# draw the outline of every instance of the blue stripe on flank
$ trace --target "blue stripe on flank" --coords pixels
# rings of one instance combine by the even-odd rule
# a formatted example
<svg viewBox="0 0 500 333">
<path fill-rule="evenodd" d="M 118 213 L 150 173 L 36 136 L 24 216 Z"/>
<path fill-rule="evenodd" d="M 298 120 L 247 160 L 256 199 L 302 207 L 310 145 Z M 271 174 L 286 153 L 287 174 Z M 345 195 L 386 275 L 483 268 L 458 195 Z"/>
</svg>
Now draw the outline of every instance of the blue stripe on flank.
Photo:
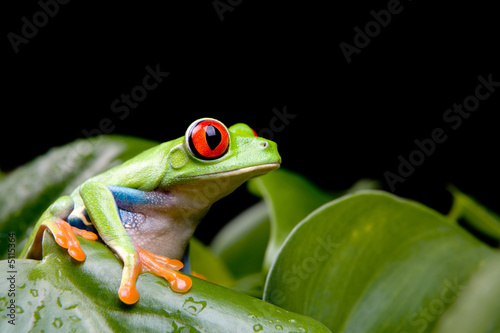
<svg viewBox="0 0 500 333">
<path fill-rule="evenodd" d="M 139 190 L 120 186 L 108 185 L 108 187 L 112 193 L 115 199 L 116 203 L 118 207 L 133 205 L 144 205 L 150 203 L 150 199 L 148 197 L 146 192 Z"/>
</svg>

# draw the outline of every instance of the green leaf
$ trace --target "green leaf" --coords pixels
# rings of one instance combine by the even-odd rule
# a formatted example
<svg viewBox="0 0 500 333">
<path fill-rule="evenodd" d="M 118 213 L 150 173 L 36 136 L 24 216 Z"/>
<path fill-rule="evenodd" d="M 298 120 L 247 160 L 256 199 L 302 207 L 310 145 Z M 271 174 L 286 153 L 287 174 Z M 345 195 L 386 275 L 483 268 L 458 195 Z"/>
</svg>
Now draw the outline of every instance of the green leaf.
<svg viewBox="0 0 500 333">
<path fill-rule="evenodd" d="M 23 242 L 30 236 L 31 228 L 48 206 L 59 197 L 70 193 L 85 180 L 118 164 L 157 144 L 152 141 L 136 138 L 112 135 L 114 136 L 103 136 L 87 139 L 80 139 L 61 147 L 54 148 L 45 154 L 10 173 L 0 180 L 0 258 L 6 258 L 7 242 L 7 234 L 11 232 L 16 233 L 18 254 L 24 246 Z"/>
<path fill-rule="evenodd" d="M 480 204 L 469 196 L 463 193 L 455 187 L 450 185 L 447 189 L 453 194 L 454 200 L 452 207 L 448 215 L 449 218 L 456 221 L 463 219 L 470 226 L 474 229 L 500 242 L 500 217 Z"/>
<path fill-rule="evenodd" d="M 227 265 L 236 278 L 241 278 L 247 275 L 261 272 L 265 251 L 269 240 L 270 224 L 267 209 L 264 202 L 260 202 L 246 210 L 236 217 L 221 229 L 212 242 L 210 246 L 214 254 L 223 260 Z"/>
<path fill-rule="evenodd" d="M 305 216 L 322 204 L 332 199 L 331 195 L 327 194 L 302 177 L 286 169 L 279 169 L 271 173 L 251 180 L 249 186 L 251 191 L 258 194 L 263 197 L 268 207 L 271 224 L 269 244 L 267 248 L 263 265 L 264 272 L 267 272 L 277 255 L 279 249 L 290 232 Z"/>
<path fill-rule="evenodd" d="M 265 281 L 266 277 L 263 272 L 258 272 L 249 274 L 235 281 L 235 285 L 232 286 L 232 289 L 246 294 L 257 298 L 262 299 L 264 286 Z"/>
<path fill-rule="evenodd" d="M 266 274 L 275 259 L 279 249 L 290 232 L 302 219 L 315 209 L 325 203 L 346 193 L 350 193 L 367 189 L 375 189 L 380 187 L 380 182 L 368 179 L 362 179 L 357 182 L 350 188 L 345 191 L 338 191 L 334 193 L 329 193 L 325 192 L 301 176 L 289 170 L 281 168 L 266 175 L 250 180 L 248 188 L 253 193 L 263 198 L 266 203 L 271 224 L 269 242 L 267 247 L 263 264 L 263 270 Z M 240 263 L 243 258 L 239 258 Z"/>
<path fill-rule="evenodd" d="M 228 287 L 235 285 L 235 280 L 225 263 L 218 257 L 213 254 L 209 247 L 205 246 L 202 242 L 194 238 L 191 238 L 190 243 L 190 249 L 189 254 L 192 271 L 202 275 L 208 279 L 206 280 Z"/>
<path fill-rule="evenodd" d="M 495 252 L 438 213 L 422 205 L 378 191 L 368 191 L 342 197 L 325 205 L 311 214 L 297 226 L 287 239 L 269 273 L 265 288 L 264 299 L 291 311 L 298 312 L 316 318 L 335 332 L 430 332 L 441 314 L 452 304 L 458 294 L 481 263 Z"/>
<path fill-rule="evenodd" d="M 496 255 L 488 260 L 478 273 L 472 278 L 466 288 L 456 301 L 440 320 L 435 333 L 466 333 L 470 332 L 479 333 L 500 333 L 500 256 Z"/>
<path fill-rule="evenodd" d="M 137 304 L 129 306 L 120 302 L 117 293 L 121 277 L 122 264 L 104 244 L 80 239 L 81 244 L 88 257 L 84 263 L 77 263 L 68 255 L 66 251 L 57 245 L 50 233 L 45 232 L 43 243 L 45 257 L 42 261 L 26 260 L 15 260 L 15 296 L 8 296 L 6 287 L 0 290 L 0 331 L 4 332 L 11 331 L 13 327 L 8 322 L 9 309 L 6 307 L 14 298 L 16 307 L 15 332 L 41 331 L 52 332 L 57 329 L 66 332 L 244 332 L 294 331 L 329 332 L 322 324 L 309 317 L 289 312 L 271 304 L 194 277 L 192 289 L 188 293 L 180 294 L 171 291 L 166 281 L 148 273 L 141 275 L 138 280 L 137 287 L 141 297 Z M 7 282 L 7 269 L 2 269 L 1 280 Z M 1 261 L 2 267 L 6 267 L 6 261 Z"/>
</svg>

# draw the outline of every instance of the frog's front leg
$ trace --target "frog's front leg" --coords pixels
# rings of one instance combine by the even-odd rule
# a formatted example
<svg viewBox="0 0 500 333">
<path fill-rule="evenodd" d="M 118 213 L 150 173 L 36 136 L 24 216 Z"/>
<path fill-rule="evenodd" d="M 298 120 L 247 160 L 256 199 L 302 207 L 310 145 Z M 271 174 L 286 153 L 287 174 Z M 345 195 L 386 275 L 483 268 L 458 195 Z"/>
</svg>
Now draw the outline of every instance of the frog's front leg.
<svg viewBox="0 0 500 333">
<path fill-rule="evenodd" d="M 107 185 L 97 181 L 89 181 L 80 186 L 80 195 L 91 219 L 100 236 L 103 240 L 119 257 L 123 261 L 124 265 L 119 293 L 119 297 L 124 303 L 133 304 L 138 301 L 139 295 L 135 287 L 136 281 L 139 275 L 145 272 L 149 272 L 158 276 L 164 277 L 169 283 L 173 290 L 179 292 L 187 292 L 191 286 L 191 279 L 187 276 L 180 274 L 177 270 L 181 269 L 183 265 L 181 261 L 159 256 L 141 248 L 135 244 L 124 228 L 121 221 L 114 197 Z"/>
<path fill-rule="evenodd" d="M 37 231 L 33 234 L 28 242 L 31 246 L 26 249 L 26 253 L 22 253 L 21 257 L 42 259 L 42 237 L 45 229 L 49 229 L 58 244 L 62 247 L 68 249 L 68 253 L 75 259 L 79 261 L 85 260 L 85 254 L 81 248 L 78 240 L 75 236 L 75 234 L 90 240 L 97 240 L 97 235 L 91 232 L 73 227 L 66 221 L 74 206 L 73 200 L 67 195 L 56 200 L 42 215 L 37 226 Z"/>
</svg>

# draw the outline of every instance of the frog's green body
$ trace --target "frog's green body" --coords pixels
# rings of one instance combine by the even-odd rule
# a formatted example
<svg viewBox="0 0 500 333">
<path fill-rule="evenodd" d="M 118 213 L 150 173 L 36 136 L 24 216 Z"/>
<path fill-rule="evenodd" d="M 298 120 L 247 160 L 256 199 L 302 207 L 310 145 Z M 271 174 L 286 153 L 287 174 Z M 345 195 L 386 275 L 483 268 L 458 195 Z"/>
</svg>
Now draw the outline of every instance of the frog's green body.
<svg viewBox="0 0 500 333">
<path fill-rule="evenodd" d="M 244 124 L 236 124 L 228 129 L 221 123 L 213 119 L 206 118 L 195 121 L 189 128 L 185 136 L 159 145 L 144 152 L 124 163 L 86 181 L 69 196 L 59 198 L 41 217 L 22 255 L 28 258 L 41 258 L 41 238 L 45 229 L 51 231 L 59 245 L 65 247 L 73 258 L 82 261 L 85 256 L 74 233 L 89 239 L 97 239 L 97 234 L 125 262 L 119 294 L 123 302 L 131 304 L 137 302 L 139 296 L 135 288 L 135 281 L 141 272 L 149 272 L 166 278 L 174 291 L 185 292 L 192 286 L 189 277 L 176 272 L 184 266 L 179 260 L 183 258 L 188 243 L 197 225 L 213 203 L 231 192 L 250 178 L 264 174 L 279 167 L 281 160 L 274 142 L 256 136 L 254 131 Z"/>
</svg>

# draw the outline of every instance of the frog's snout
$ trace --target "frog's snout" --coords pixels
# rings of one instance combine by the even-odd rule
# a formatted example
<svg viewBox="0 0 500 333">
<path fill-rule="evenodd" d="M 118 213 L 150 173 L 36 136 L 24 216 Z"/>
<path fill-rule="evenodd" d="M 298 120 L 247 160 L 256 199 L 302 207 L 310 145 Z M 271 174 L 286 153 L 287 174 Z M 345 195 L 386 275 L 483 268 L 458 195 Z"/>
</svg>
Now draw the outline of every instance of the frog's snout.
<svg viewBox="0 0 500 333">
<path fill-rule="evenodd" d="M 258 147 L 260 148 L 263 153 L 264 151 L 266 156 L 267 154 L 269 161 L 267 162 L 272 163 L 276 163 L 281 164 L 282 160 L 281 157 L 278 152 L 277 145 L 275 142 L 264 138 L 259 137 Z"/>
</svg>

